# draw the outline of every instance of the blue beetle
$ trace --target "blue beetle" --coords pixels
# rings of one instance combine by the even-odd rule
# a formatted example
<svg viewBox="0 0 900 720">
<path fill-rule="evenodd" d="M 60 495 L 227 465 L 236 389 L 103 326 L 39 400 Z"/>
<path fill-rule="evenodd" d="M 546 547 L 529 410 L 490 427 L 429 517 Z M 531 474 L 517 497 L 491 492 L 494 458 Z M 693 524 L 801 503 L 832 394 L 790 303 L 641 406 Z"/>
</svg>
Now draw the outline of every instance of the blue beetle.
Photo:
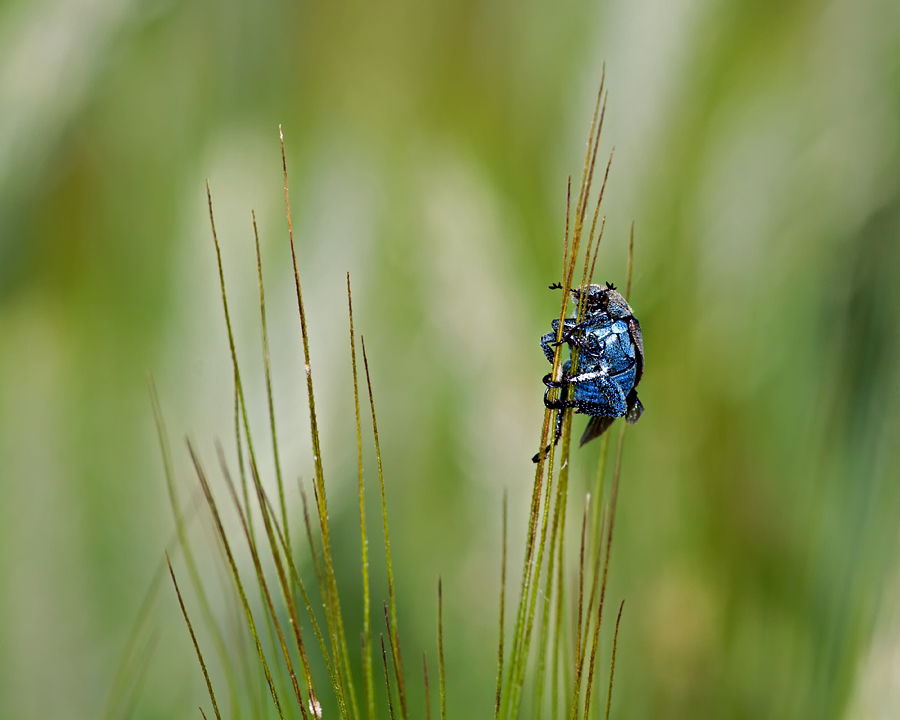
<svg viewBox="0 0 900 720">
<path fill-rule="evenodd" d="M 556 345 L 568 344 L 571 352 L 578 348 L 577 373 L 571 375 L 571 358 L 563 362 L 561 379 L 555 382 L 548 373 L 543 379 L 546 388 L 544 402 L 546 407 L 558 410 L 554 434 L 553 444 L 557 443 L 561 435 L 564 412 L 567 408 L 591 416 L 580 441 L 581 445 L 603 434 L 617 417 L 625 417 L 629 424 L 636 423 L 645 409 L 638 398 L 636 388 L 643 374 L 644 354 L 640 324 L 629 305 L 611 282 L 604 285 L 590 284 L 584 293 L 583 319 L 579 323 L 576 317 L 566 318 L 563 323 L 563 333 L 558 343 L 559 320 L 552 320 L 552 330 L 541 337 L 541 346 L 549 362 L 553 363 Z M 582 290 L 573 288 L 571 292 L 577 308 L 581 301 Z M 560 388 L 559 398 L 548 397 L 552 388 Z M 562 289 L 557 282 L 550 289 Z M 539 453 L 532 460 L 538 462 Z"/>
</svg>

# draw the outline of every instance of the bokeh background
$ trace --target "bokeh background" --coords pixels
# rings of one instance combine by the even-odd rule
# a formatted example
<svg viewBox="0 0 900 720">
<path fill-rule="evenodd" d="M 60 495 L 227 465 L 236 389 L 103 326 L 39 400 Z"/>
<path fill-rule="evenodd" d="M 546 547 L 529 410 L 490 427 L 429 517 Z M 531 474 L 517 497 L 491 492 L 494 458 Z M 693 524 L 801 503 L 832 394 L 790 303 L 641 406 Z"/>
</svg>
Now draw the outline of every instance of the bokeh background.
<svg viewBox="0 0 900 720">
<path fill-rule="evenodd" d="M 545 286 L 559 278 L 567 174 L 578 175 L 603 60 L 610 97 L 600 157 L 615 145 L 598 279 L 623 284 L 628 228 L 636 221 L 634 305 L 644 327 L 647 369 L 641 393 L 648 412 L 627 437 L 609 597 L 626 599 L 612 716 L 620 718 L 894 718 L 900 716 L 900 486 L 900 145 L 900 5 L 889 0 L 690 0 L 519 2 L 104 0 L 9 0 L 0 5 L 0 718 L 100 718 L 140 607 L 173 529 L 147 388 L 148 371 L 156 377 L 185 497 L 196 490 L 181 439 L 189 433 L 211 464 L 214 438 L 232 438 L 232 383 L 206 207 L 204 180 L 211 182 L 241 357 L 261 448 L 267 440 L 250 210 L 256 210 L 263 247 L 279 431 L 293 514 L 299 512 L 295 481 L 313 474 L 285 218 L 277 126 L 284 125 L 301 274 L 307 302 L 332 520 L 347 598 L 359 589 L 355 457 L 344 272 L 354 278 L 357 329 L 366 337 L 379 411 L 405 655 L 434 654 L 436 577 L 443 575 L 450 713 L 463 718 L 492 713 L 502 492 L 510 492 L 511 543 L 520 546 L 541 420 L 544 359 L 537 342 L 559 304 Z M 132 709 L 135 718 L 195 716 L 206 691 L 169 585 L 162 585 L 151 610 L 152 652 Z M 597 446 L 576 452 L 572 492 L 580 496 L 593 476 Z M 377 515 L 371 516 L 371 547 L 381 547 Z"/>
</svg>

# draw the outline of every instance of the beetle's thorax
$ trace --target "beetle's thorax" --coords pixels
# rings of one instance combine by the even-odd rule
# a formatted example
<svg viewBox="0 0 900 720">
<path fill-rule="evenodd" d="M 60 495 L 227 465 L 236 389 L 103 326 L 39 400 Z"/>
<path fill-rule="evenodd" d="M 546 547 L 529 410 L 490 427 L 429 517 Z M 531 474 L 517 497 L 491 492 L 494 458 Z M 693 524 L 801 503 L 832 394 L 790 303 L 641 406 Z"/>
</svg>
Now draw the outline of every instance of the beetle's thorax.
<svg viewBox="0 0 900 720">
<path fill-rule="evenodd" d="M 613 319 L 621 319 L 633 315 L 632 310 L 621 294 L 616 290 L 614 285 L 608 283 L 603 285 L 597 284 L 590 284 L 584 294 L 583 317 L 591 317 L 602 313 Z M 583 290 L 574 288 L 570 291 L 576 304 L 580 307 Z"/>
</svg>

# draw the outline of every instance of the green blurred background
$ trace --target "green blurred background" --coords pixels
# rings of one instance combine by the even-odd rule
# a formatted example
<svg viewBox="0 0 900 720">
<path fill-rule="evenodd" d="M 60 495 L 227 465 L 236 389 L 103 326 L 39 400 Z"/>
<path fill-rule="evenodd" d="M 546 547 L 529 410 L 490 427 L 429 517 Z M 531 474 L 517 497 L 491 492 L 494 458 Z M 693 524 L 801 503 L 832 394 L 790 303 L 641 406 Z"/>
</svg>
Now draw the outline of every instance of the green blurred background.
<svg viewBox="0 0 900 720">
<path fill-rule="evenodd" d="M 346 597 L 359 589 L 355 448 L 343 273 L 353 273 L 358 329 L 366 336 L 382 435 L 404 646 L 413 677 L 422 649 L 434 660 L 435 578 L 444 577 L 449 711 L 457 717 L 487 717 L 492 712 L 502 491 L 510 491 L 511 541 L 520 546 L 542 416 L 540 378 L 548 369 L 537 342 L 559 305 L 545 286 L 559 279 L 566 176 L 580 172 L 591 109 L 604 59 L 610 100 L 600 156 L 616 148 L 605 208 L 608 219 L 597 279 L 622 284 L 629 223 L 637 222 L 633 305 L 644 327 L 647 369 L 641 395 L 648 412 L 627 438 L 609 597 L 626 599 L 612 716 L 620 718 L 900 718 L 900 567 L 898 563 L 900 384 L 900 5 L 889 0 L 504 2 L 111 0 L 8 0 L 0 6 L 0 718 L 100 717 L 136 615 L 173 530 L 147 390 L 147 371 L 155 374 L 185 494 L 195 491 L 181 437 L 189 432 L 211 464 L 214 438 L 231 438 L 232 385 L 203 185 L 210 178 L 257 441 L 267 447 L 250 209 L 258 215 L 266 275 L 277 411 L 286 478 L 312 477 L 300 344 L 284 216 L 277 124 L 284 126 L 301 274 L 307 302 L 332 522 Z M 152 616 L 154 647 L 133 717 L 193 717 L 206 692 L 170 587 L 162 585 Z M 598 442 L 575 453 L 574 495 L 582 494 L 598 457 Z M 370 547 L 380 548 L 381 532 L 373 514 Z"/>
</svg>

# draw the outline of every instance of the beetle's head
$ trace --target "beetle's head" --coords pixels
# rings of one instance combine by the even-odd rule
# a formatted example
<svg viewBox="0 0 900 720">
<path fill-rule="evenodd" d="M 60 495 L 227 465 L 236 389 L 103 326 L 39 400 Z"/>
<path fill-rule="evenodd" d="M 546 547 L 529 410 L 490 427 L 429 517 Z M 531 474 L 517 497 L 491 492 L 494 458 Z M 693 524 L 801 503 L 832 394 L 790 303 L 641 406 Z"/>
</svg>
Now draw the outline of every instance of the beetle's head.
<svg viewBox="0 0 900 720">
<path fill-rule="evenodd" d="M 588 286 L 585 296 L 584 315 L 588 316 L 600 313 L 606 313 L 611 319 L 624 318 L 632 315 L 632 310 L 628 304 L 612 283 L 607 283 L 603 285 L 593 284 Z M 580 302 L 582 293 L 580 289 L 573 288 L 571 292 L 576 304 Z"/>
</svg>

